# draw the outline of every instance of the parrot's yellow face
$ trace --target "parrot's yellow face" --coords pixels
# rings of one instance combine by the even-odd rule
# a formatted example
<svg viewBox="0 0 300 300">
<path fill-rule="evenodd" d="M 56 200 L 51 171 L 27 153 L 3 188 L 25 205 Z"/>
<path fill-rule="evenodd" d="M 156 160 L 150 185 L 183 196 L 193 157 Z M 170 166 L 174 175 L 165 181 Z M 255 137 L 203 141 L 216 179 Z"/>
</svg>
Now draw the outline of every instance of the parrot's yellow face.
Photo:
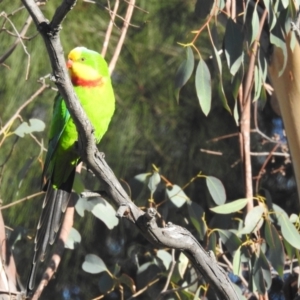
<svg viewBox="0 0 300 300">
<path fill-rule="evenodd" d="M 84 52 L 85 47 L 77 47 L 70 51 L 68 56 L 67 67 L 69 71 L 73 84 L 76 85 L 92 86 L 101 85 L 102 77 L 99 72 L 97 68 L 97 64 L 93 63 L 93 55 L 85 50 Z"/>
</svg>

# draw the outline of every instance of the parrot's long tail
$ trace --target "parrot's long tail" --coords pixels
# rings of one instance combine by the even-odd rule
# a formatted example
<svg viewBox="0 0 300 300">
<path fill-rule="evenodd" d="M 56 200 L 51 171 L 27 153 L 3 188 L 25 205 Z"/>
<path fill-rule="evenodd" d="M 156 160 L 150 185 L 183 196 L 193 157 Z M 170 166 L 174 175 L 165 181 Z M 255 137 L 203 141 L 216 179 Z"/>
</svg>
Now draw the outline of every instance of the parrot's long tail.
<svg viewBox="0 0 300 300">
<path fill-rule="evenodd" d="M 38 263 L 44 261 L 45 257 L 46 251 L 48 244 L 52 245 L 54 242 L 62 221 L 62 218 L 66 210 L 70 197 L 75 174 L 75 169 L 70 175 L 67 181 L 61 185 L 58 189 L 53 188 L 50 179 L 47 183 L 47 192 L 46 192 L 42 208 L 42 211 L 38 225 L 35 241 L 34 255 L 31 270 L 29 274 L 27 285 L 27 295 L 32 291 L 35 285 L 35 280 Z"/>
</svg>

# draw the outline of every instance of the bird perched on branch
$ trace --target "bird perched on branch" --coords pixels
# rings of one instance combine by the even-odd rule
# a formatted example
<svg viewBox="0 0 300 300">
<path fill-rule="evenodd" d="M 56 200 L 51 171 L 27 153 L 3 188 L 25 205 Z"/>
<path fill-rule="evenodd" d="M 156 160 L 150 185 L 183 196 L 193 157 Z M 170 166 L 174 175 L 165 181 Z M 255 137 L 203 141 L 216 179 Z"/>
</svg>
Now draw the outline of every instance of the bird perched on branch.
<svg viewBox="0 0 300 300">
<path fill-rule="evenodd" d="M 60 228 L 61 220 L 67 207 L 71 192 L 75 174 L 75 170 L 80 158 L 75 148 L 75 143 L 78 139 L 77 129 L 62 97 L 58 94 L 55 99 L 52 119 L 50 129 L 48 150 L 42 175 L 47 177 L 46 192 L 43 204 L 42 212 L 37 229 L 35 241 L 35 251 L 27 286 L 27 292 L 30 292 L 34 287 L 38 262 L 44 260 L 47 246 L 49 244 L 53 244 L 56 236 Z M 80 102 L 94 129 L 94 135 L 98 144 L 106 131 L 115 110 L 115 99 L 107 64 L 103 57 L 98 53 L 83 47 L 76 47 L 69 53 L 67 64 L 74 89 Z"/>
</svg>

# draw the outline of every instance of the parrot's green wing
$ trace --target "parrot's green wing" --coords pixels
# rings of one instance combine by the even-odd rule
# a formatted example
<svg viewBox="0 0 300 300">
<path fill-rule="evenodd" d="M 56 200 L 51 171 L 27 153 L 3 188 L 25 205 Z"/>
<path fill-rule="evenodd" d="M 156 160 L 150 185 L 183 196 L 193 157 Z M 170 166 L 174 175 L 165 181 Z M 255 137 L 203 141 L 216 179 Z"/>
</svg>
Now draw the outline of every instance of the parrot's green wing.
<svg viewBox="0 0 300 300">
<path fill-rule="evenodd" d="M 52 119 L 51 124 L 49 139 L 48 149 L 43 170 L 42 177 L 42 181 L 44 178 L 46 174 L 47 176 L 47 170 L 51 177 L 52 170 L 48 170 L 52 159 L 54 157 L 55 151 L 57 148 L 59 140 L 66 126 L 66 125 L 70 118 L 70 114 L 68 110 L 64 101 L 59 93 L 58 93 L 54 100 L 53 115 Z"/>
</svg>

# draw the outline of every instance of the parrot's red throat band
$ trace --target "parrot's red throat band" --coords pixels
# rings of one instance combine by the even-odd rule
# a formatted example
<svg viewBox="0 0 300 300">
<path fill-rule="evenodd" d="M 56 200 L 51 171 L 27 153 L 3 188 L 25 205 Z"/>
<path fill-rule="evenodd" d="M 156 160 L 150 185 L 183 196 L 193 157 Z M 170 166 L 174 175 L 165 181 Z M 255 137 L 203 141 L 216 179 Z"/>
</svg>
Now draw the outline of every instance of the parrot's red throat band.
<svg viewBox="0 0 300 300">
<path fill-rule="evenodd" d="M 71 80 L 74 86 L 91 87 L 101 86 L 103 83 L 103 79 L 104 78 L 100 77 L 96 79 L 90 80 L 77 77 L 73 76 L 72 75 Z"/>
</svg>

